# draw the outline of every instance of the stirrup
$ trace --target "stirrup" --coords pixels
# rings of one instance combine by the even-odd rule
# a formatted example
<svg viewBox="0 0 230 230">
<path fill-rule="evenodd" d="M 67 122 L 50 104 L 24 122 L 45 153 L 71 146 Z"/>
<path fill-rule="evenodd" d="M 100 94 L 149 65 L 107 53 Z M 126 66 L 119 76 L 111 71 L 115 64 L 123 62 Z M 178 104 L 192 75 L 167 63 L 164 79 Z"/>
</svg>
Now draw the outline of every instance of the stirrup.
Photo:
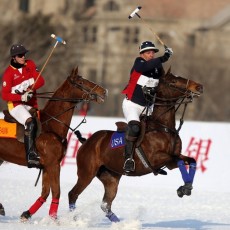
<svg viewBox="0 0 230 230">
<path fill-rule="evenodd" d="M 135 161 L 133 159 L 129 158 L 127 159 L 126 160 L 124 164 L 124 168 L 123 166 L 124 171 L 128 173 L 131 172 L 135 171 Z"/>
<path fill-rule="evenodd" d="M 27 164 L 28 168 L 35 168 L 42 169 L 43 167 L 40 163 L 40 161 L 36 160 L 28 160 Z"/>
<path fill-rule="evenodd" d="M 28 154 L 28 159 L 27 164 L 28 162 L 28 168 L 42 168 L 42 167 L 40 163 L 40 156 L 39 156 L 35 153 L 33 152 Z"/>
</svg>

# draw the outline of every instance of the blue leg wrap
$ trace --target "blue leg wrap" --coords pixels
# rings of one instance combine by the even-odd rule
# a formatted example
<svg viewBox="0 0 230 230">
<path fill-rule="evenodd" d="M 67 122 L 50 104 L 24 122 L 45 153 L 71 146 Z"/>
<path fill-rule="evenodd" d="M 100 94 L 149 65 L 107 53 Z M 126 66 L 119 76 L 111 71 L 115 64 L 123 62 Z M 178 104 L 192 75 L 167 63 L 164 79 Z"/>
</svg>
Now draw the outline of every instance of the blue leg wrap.
<svg viewBox="0 0 230 230">
<path fill-rule="evenodd" d="M 177 165 L 182 175 L 182 180 L 183 178 L 184 183 L 191 183 L 192 181 L 191 177 L 190 177 L 189 173 L 188 173 L 183 160 L 179 160 L 177 163 Z"/>
<path fill-rule="evenodd" d="M 112 222 L 120 222 L 120 219 L 112 212 L 108 212 L 110 213 L 106 214 L 106 217 Z"/>
<path fill-rule="evenodd" d="M 196 167 L 196 163 L 191 163 L 189 167 L 189 174 L 191 181 L 191 183 L 193 183 L 194 175 L 195 177 Z"/>
<path fill-rule="evenodd" d="M 74 211 L 76 208 L 76 207 L 75 203 L 71 203 L 73 204 L 69 204 L 69 208 L 70 212 Z"/>
</svg>

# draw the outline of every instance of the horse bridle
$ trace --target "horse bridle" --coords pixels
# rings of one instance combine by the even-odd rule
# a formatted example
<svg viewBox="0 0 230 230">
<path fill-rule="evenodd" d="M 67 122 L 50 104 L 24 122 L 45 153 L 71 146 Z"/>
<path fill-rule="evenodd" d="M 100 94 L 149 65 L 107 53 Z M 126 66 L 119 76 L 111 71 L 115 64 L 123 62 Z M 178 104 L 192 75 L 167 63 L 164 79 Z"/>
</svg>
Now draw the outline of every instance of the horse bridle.
<svg viewBox="0 0 230 230">
<path fill-rule="evenodd" d="M 164 80 L 164 81 L 161 82 L 170 88 L 171 88 L 178 91 L 184 95 L 178 97 L 172 98 L 164 98 L 158 97 L 156 96 L 155 98 L 160 100 L 164 102 L 170 102 L 166 104 L 164 103 L 154 103 L 154 105 L 163 106 L 167 106 L 169 107 L 164 113 L 159 115 L 158 117 L 162 116 L 163 114 L 168 112 L 169 111 L 177 105 L 178 105 L 174 112 L 176 112 L 183 103 L 184 105 L 184 107 L 182 115 L 180 119 L 180 123 L 178 129 L 174 131 L 169 128 L 165 126 L 163 126 L 163 130 L 169 130 L 173 133 L 175 133 L 178 135 L 181 128 L 183 124 L 183 119 L 187 106 L 187 104 L 192 102 L 194 93 L 192 91 L 188 90 L 189 81 L 191 80 L 187 79 L 186 86 L 187 87 L 183 88 L 176 86 L 172 83 L 169 83 Z M 187 94 L 188 92 L 189 94 L 189 95 Z M 161 123 L 160 125 L 162 125 Z"/>
<path fill-rule="evenodd" d="M 92 89 L 83 86 L 83 84 L 75 82 L 76 81 L 71 81 L 70 77 L 67 78 L 67 79 L 70 83 L 72 85 L 77 88 L 78 88 L 84 92 L 84 93 L 80 99 L 70 98 L 64 99 L 66 98 L 60 98 L 46 97 L 47 98 L 52 101 L 58 101 L 71 102 L 75 103 L 83 101 L 88 102 L 97 98 L 98 97 L 102 97 L 95 93 L 94 93 L 99 86 L 98 85 L 94 83 L 95 85 Z M 75 132 L 75 130 L 81 125 L 79 125 L 74 129 L 73 129 L 68 125 L 58 119 L 58 117 L 67 112 L 70 110 L 74 109 L 75 105 L 71 106 L 69 108 L 54 116 L 51 115 L 45 112 L 45 113 L 49 118 L 42 123 L 47 123 L 51 120 L 54 120 L 62 124 L 72 131 Z M 82 122 L 80 124 L 86 122 L 85 117 Z M 80 75 L 79 77 L 83 80 L 83 79 Z M 44 98 L 46 98 L 45 97 L 41 97 Z"/>
<path fill-rule="evenodd" d="M 189 91 L 188 89 L 189 81 L 191 80 L 187 79 L 186 86 L 185 88 L 180 87 L 176 86 L 172 83 L 168 83 L 168 85 L 169 87 L 174 89 L 184 94 L 188 93 L 187 92 L 191 93 L 190 89 Z"/>
<path fill-rule="evenodd" d="M 84 94 L 82 96 L 82 100 L 87 101 L 93 100 L 97 98 L 98 97 L 102 98 L 101 97 L 101 96 L 96 93 L 95 92 L 99 86 L 99 85 L 96 84 L 92 82 L 92 83 L 96 85 L 91 89 L 87 87 L 86 88 L 83 84 L 74 82 L 75 81 L 71 81 L 71 80 L 68 76 L 68 80 L 73 86 L 78 88 L 84 92 Z M 84 81 L 84 79 L 80 76 L 78 74 L 78 77 Z M 90 82 L 92 81 L 87 80 Z"/>
<path fill-rule="evenodd" d="M 156 96 L 156 99 L 158 99 L 165 102 L 171 102 L 173 106 L 177 104 L 180 106 L 181 104 L 185 104 L 190 103 L 192 102 L 194 97 L 194 93 L 192 91 L 188 90 L 188 88 L 190 80 L 188 79 L 187 78 L 186 86 L 185 88 L 179 87 L 170 82 L 169 83 L 164 80 L 161 82 L 170 88 L 175 90 L 183 94 L 184 95 L 173 98 L 164 98 Z M 159 103 L 155 103 L 155 105 L 165 105 L 160 103 Z M 180 98 L 181 100 L 178 103 L 178 101 Z"/>
<path fill-rule="evenodd" d="M 67 98 L 55 97 L 55 98 L 51 96 L 43 96 L 46 95 L 53 95 L 54 92 L 50 92 L 36 93 L 34 96 L 34 97 L 39 98 L 48 99 L 52 101 L 59 101 L 68 102 L 77 103 L 83 101 L 84 101 L 88 102 L 97 98 L 97 97 L 102 98 L 101 96 L 96 93 L 95 92 L 98 87 L 100 87 L 100 86 L 94 83 L 96 85 L 91 89 L 87 87 L 84 87 L 83 84 L 79 83 L 74 82 L 76 81 L 71 81 L 68 76 L 67 80 L 70 82 L 71 86 L 72 85 L 77 88 L 78 88 L 84 92 L 84 93 L 81 98 Z"/>
</svg>

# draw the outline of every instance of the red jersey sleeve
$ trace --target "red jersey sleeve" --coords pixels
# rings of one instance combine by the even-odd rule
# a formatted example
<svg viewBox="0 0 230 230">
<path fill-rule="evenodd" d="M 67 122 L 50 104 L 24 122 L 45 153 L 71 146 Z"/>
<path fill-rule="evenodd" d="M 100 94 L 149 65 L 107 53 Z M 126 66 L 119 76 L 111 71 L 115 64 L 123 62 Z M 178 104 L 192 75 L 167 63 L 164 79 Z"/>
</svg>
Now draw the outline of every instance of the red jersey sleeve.
<svg viewBox="0 0 230 230">
<path fill-rule="evenodd" d="M 13 72 L 11 67 L 8 67 L 4 73 L 3 75 L 2 84 L 2 99 L 6 101 L 21 101 L 21 95 L 17 94 L 14 94 L 10 91 L 12 91 L 13 83 L 13 76 L 14 78 Z"/>
</svg>

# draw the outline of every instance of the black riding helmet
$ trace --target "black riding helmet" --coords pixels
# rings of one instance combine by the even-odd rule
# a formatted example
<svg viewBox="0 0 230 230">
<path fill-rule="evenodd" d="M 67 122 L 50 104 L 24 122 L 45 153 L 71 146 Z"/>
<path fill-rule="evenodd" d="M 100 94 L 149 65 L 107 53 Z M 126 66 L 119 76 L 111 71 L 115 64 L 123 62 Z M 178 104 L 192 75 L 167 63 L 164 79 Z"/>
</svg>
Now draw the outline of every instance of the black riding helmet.
<svg viewBox="0 0 230 230">
<path fill-rule="evenodd" d="M 140 54 L 148 50 L 152 50 L 156 53 L 160 50 L 156 48 L 154 44 L 150 41 L 144 41 L 146 42 L 142 42 L 139 48 L 139 52 Z"/>
<path fill-rule="evenodd" d="M 21 44 L 15 44 L 13 45 L 12 46 L 10 50 L 10 53 L 11 57 L 21 54 L 25 54 L 30 51 L 28 50 Z"/>
</svg>

